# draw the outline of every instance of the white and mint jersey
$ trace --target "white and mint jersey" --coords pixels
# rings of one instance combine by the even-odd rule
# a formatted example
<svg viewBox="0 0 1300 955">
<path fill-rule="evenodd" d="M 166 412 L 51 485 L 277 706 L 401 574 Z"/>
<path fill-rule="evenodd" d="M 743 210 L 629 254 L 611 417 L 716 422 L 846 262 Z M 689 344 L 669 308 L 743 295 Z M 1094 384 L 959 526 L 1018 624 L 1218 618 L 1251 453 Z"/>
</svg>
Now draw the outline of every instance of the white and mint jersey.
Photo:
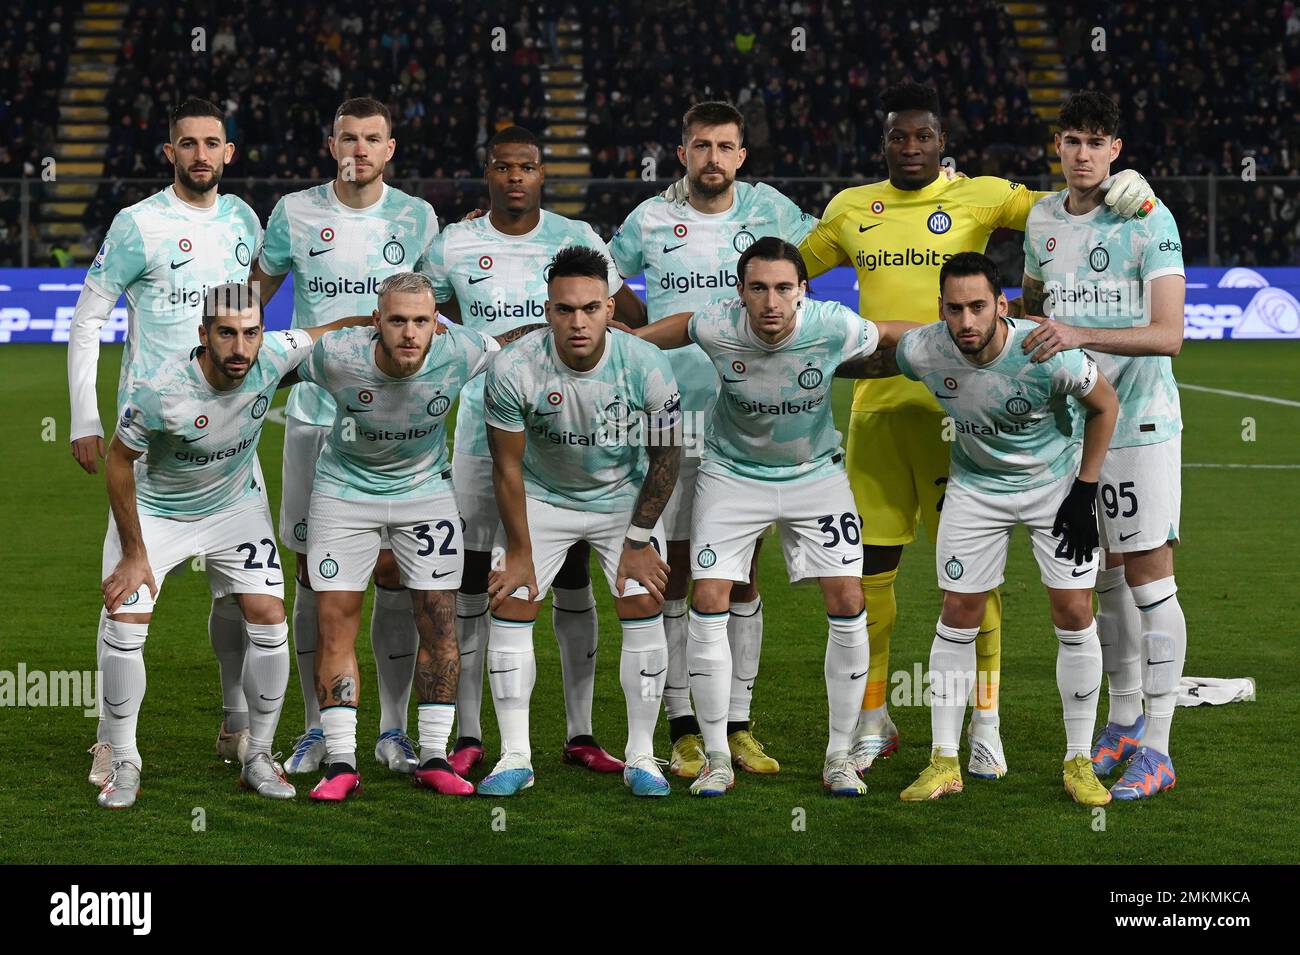
<svg viewBox="0 0 1300 955">
<path fill-rule="evenodd" d="M 375 364 L 380 335 L 371 327 L 353 327 L 323 335 L 299 370 L 301 380 L 313 382 L 331 395 L 335 410 L 331 429 L 317 463 L 313 492 L 344 499 L 386 498 L 400 500 L 428 497 L 451 491 L 445 431 L 446 416 L 465 384 L 487 366 L 491 354 L 499 350 L 494 339 L 453 325 L 433 337 L 422 370 L 406 378 L 390 377 Z"/>
<path fill-rule="evenodd" d="M 797 314 L 795 329 L 778 345 L 769 345 L 754 335 L 745 309 L 739 298 L 711 303 L 693 314 L 687 326 L 690 337 L 710 359 L 721 381 L 719 397 L 707 426 L 701 470 L 776 483 L 843 472 L 841 436 L 833 424 L 831 390 L 836 369 L 844 361 L 873 354 L 880 340 L 876 326 L 838 302 L 806 299 Z"/>
<path fill-rule="evenodd" d="M 548 300 L 545 268 L 559 250 L 571 246 L 587 247 L 605 254 L 605 246 L 589 224 L 541 209 L 539 225 L 523 236 L 505 235 L 492 225 L 489 215 L 448 226 L 426 250 L 418 269 L 433 281 L 437 300 L 443 302 L 455 297 L 460 308 L 462 325 L 496 336 L 520 326 L 546 322 L 544 303 Z M 456 453 L 489 456 L 483 419 L 483 382 L 474 382 L 462 392 L 454 443 Z M 610 296 L 623 286 L 617 270 L 611 263 L 608 274 Z"/>
<path fill-rule="evenodd" d="M 1066 212 L 1068 189 L 1035 203 L 1027 219 L 1024 243 L 1026 275 L 1044 282 L 1047 314 L 1063 323 L 1085 327 L 1128 328 L 1149 325 L 1144 283 L 1166 275 L 1184 275 L 1181 243 L 1175 219 L 1163 203 L 1145 218 L 1122 219 L 1103 203 L 1079 217 Z M 1177 435 L 1182 428 L 1179 396 L 1169 356 L 1125 356 L 1092 353 L 1101 371 L 1114 385 L 1121 407 L 1111 447 L 1128 447 L 1162 442 Z"/>
<path fill-rule="evenodd" d="M 247 282 L 253 255 L 263 237 L 257 214 L 238 196 L 219 194 L 211 209 L 199 209 L 178 198 L 170 185 L 154 195 L 117 213 L 84 281 L 107 299 L 126 295 L 128 324 L 118 383 L 116 411 L 122 411 L 136 382 L 162 363 L 187 356 L 199 343 L 198 334 L 206 289 L 222 284 Z"/>
<path fill-rule="evenodd" d="M 137 503 L 140 513 L 180 520 L 194 520 L 221 511 L 261 492 L 256 482 L 256 451 L 267 412 L 281 379 L 309 357 L 313 343 L 305 331 L 266 332 L 257 359 L 237 388 L 226 391 L 216 390 L 204 375 L 198 357 L 174 359 L 152 369 L 148 377 L 136 381 L 119 421 L 115 437 L 131 450 L 144 453 L 143 468 L 136 469 Z"/>
<path fill-rule="evenodd" d="M 661 350 L 631 335 L 607 331 L 603 355 L 593 369 L 583 372 L 572 370 L 556 354 L 553 334 L 549 329 L 527 335 L 501 351 L 486 375 L 486 423 L 501 430 L 527 433 L 522 467 L 527 496 L 556 506 L 605 513 L 632 511 L 648 466 L 644 446 L 680 421 L 680 400 L 669 363 Z"/>
<path fill-rule="evenodd" d="M 333 181 L 283 196 L 272 212 L 258 260 L 264 274 L 276 276 L 292 271 L 294 295 L 292 327 L 316 327 L 349 316 L 371 314 L 376 307 L 378 287 L 390 274 L 413 270 L 422 251 L 438 232 L 438 222 L 431 204 L 384 183 L 380 199 L 369 207 L 354 209 L 338 200 Z M 313 425 L 328 426 L 334 421 L 334 405 L 329 395 L 314 385 L 303 383 L 292 388 L 286 414 Z"/>
<path fill-rule="evenodd" d="M 816 219 L 802 212 L 797 205 L 769 185 L 735 182 L 733 207 L 722 213 L 704 214 L 688 204 L 677 204 L 656 195 L 635 207 L 609 244 L 609 252 L 622 275 L 631 276 L 644 271 L 649 321 L 655 321 L 678 313 L 697 310 L 712 302 L 737 296 L 736 265 L 741 253 L 758 238 L 774 235 L 796 245 L 818 224 Z M 684 410 L 694 413 L 707 412 L 714 403 L 718 382 L 711 363 L 696 347 L 671 350 L 669 358 L 682 393 Z"/>
<path fill-rule="evenodd" d="M 1035 364 L 1021 349 L 1022 340 L 1038 326 L 1023 320 L 1004 319 L 1009 327 L 1004 349 L 989 365 L 977 366 L 968 360 L 953 342 L 944 321 L 935 322 L 904 333 L 896 351 L 897 364 L 905 377 L 924 382 L 951 418 L 956 435 L 951 450 L 950 480 L 980 492 L 1003 493 L 1025 490 L 1052 483 L 1076 472 L 1081 458 L 1082 414 L 1068 399 L 1089 395 L 1098 378 L 1097 368 L 1091 357 L 1081 350 L 1061 351 L 1045 362 Z"/>
</svg>

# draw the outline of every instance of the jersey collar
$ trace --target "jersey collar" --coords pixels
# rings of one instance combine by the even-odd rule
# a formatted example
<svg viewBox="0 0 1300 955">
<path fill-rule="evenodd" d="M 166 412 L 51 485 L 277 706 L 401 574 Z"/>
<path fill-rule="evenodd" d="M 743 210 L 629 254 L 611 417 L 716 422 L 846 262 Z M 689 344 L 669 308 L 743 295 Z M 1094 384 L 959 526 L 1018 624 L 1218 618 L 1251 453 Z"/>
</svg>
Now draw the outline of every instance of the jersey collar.
<svg viewBox="0 0 1300 955">
<path fill-rule="evenodd" d="M 894 186 L 889 180 L 885 180 L 885 184 L 893 194 L 901 200 L 906 199 L 925 201 L 940 196 L 955 182 L 960 182 L 960 179 L 948 181 L 941 172 L 936 180 L 923 188 L 914 190 L 901 190 Z"/>
<path fill-rule="evenodd" d="M 544 208 L 540 213 L 538 223 L 533 229 L 526 233 L 519 235 L 512 235 L 501 232 L 492 224 L 489 213 L 481 217 L 485 230 L 492 236 L 501 241 L 512 242 L 525 241 L 535 238 L 545 226 L 548 213 Z"/>
<path fill-rule="evenodd" d="M 326 186 L 327 193 L 331 204 L 335 210 L 344 215 L 365 215 L 378 209 L 387 199 L 389 188 L 386 182 L 382 183 L 380 198 L 369 206 L 357 208 L 351 207 L 341 202 L 335 190 L 335 180 L 331 180 Z"/>
<path fill-rule="evenodd" d="M 205 220 L 217 216 L 220 204 L 220 194 L 210 208 L 200 208 L 186 202 L 177 195 L 173 183 L 163 190 L 164 199 L 171 207 L 188 218 L 199 220 Z"/>
</svg>

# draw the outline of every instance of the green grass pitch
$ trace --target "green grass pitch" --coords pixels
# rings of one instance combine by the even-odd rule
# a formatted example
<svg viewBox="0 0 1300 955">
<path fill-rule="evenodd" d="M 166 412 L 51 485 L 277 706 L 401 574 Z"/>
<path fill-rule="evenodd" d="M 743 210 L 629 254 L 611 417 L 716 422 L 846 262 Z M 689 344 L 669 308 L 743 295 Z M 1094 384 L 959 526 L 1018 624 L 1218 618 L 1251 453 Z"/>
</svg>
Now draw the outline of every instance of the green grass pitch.
<svg viewBox="0 0 1300 955">
<path fill-rule="evenodd" d="M 929 718 L 922 706 L 894 706 L 903 749 L 869 774 L 867 798 L 836 801 L 823 793 L 819 778 L 827 721 L 822 672 L 826 628 L 816 589 L 788 587 L 777 547 L 765 550 L 761 578 L 767 631 L 753 714 L 756 734 L 783 765 L 777 777 L 743 776 L 724 800 L 693 801 L 679 779 L 667 801 L 633 800 L 617 776 L 597 776 L 559 763 L 564 727 L 558 656 L 547 610 L 537 626 L 538 678 L 532 706 L 537 786 L 512 800 L 451 799 L 416 790 L 369 760 L 378 718 L 372 691 L 358 722 L 365 792 L 342 807 L 311 805 L 302 776 L 298 799 L 283 805 L 239 791 L 236 770 L 215 758 L 213 743 L 221 713 L 216 668 L 206 634 L 208 598 L 202 575 L 190 572 L 169 578 L 146 648 L 150 680 L 138 731 L 144 759 L 143 795 L 133 811 L 100 811 L 85 777 L 95 723 L 75 707 L 0 707 L 5 785 L 0 788 L 0 862 L 65 863 L 582 862 L 1226 863 L 1291 861 L 1300 825 L 1275 775 L 1300 717 L 1300 660 L 1294 650 L 1294 559 L 1300 477 L 1300 408 L 1184 389 L 1184 463 L 1217 466 L 1185 468 L 1178 576 L 1190 634 L 1188 674 L 1257 678 L 1258 702 L 1176 712 L 1173 743 L 1179 786 L 1148 804 L 1114 804 L 1097 816 L 1068 800 L 1059 781 L 1064 738 L 1054 677 L 1055 640 L 1024 533 L 1016 535 L 1004 590 L 1002 727 L 1011 772 L 998 783 L 968 779 L 965 793 L 933 804 L 906 805 L 897 798 L 928 758 Z M 1 670 L 92 670 L 101 547 L 107 510 L 102 478 L 84 475 L 69 456 L 64 347 L 31 345 L 0 348 L 4 474 Z M 1285 343 L 1190 343 L 1174 365 L 1184 383 L 1300 401 L 1296 347 Z M 890 670 L 908 672 L 925 660 L 939 606 L 931 545 L 923 540 L 907 548 L 898 585 L 899 614 Z M 595 698 L 595 732 L 610 750 L 621 753 L 625 721 L 617 674 L 618 627 L 601 583 L 602 652 Z M 267 425 L 260 452 L 273 499 L 278 505 L 282 426 Z M 292 675 L 277 744 L 284 749 L 301 728 L 299 680 Z M 99 377 L 101 408 L 108 423 L 120 348 L 105 348 Z M 364 692 L 375 685 L 365 620 L 358 647 Z M 490 760 L 497 739 L 489 696 L 483 707 Z M 847 415 L 848 388 L 840 383 L 836 413 Z M 1228 465 L 1290 465 L 1292 469 L 1224 468 Z M 666 729 L 660 728 L 659 754 L 667 753 Z"/>
</svg>

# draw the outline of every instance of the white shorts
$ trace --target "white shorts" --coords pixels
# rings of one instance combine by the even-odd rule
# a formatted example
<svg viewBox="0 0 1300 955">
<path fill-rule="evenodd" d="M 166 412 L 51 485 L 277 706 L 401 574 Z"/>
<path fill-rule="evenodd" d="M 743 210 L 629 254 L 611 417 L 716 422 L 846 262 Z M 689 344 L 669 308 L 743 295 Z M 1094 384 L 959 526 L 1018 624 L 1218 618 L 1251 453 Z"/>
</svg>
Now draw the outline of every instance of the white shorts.
<svg viewBox="0 0 1300 955">
<path fill-rule="evenodd" d="M 206 570 L 212 595 L 217 599 L 233 594 L 267 594 L 283 600 L 283 574 L 273 533 L 270 514 L 264 498 L 258 495 L 211 515 L 190 522 L 139 513 L 142 538 L 160 595 L 166 575 L 192 557 L 202 561 L 194 570 Z M 103 551 L 102 576 L 106 579 L 122 557 L 122 549 L 116 524 L 110 515 Z M 118 613 L 151 613 L 158 598 L 150 596 L 148 585 L 143 585 L 119 609 Z"/>
<path fill-rule="evenodd" d="M 676 485 L 663 511 L 662 520 L 669 541 L 684 541 L 691 539 L 692 519 L 701 459 L 698 454 L 684 454 L 682 456 Z"/>
<path fill-rule="evenodd" d="M 315 477 L 316 464 L 331 428 L 286 417 L 282 465 L 282 482 L 279 533 L 285 546 L 299 554 L 307 553 L 308 522 L 312 489 Z"/>
<path fill-rule="evenodd" d="M 1101 545 L 1109 552 L 1118 554 L 1150 550 L 1178 540 L 1181 498 L 1181 434 L 1157 444 L 1109 449 L 1102 467 L 1097 506 Z"/>
<path fill-rule="evenodd" d="M 312 590 L 365 592 L 368 588 L 382 542 L 393 551 L 404 587 L 417 590 L 452 590 L 460 588 L 463 566 L 462 526 L 453 493 L 411 500 L 390 500 L 379 497 L 351 500 L 316 494 L 311 498 L 307 562 Z"/>
<path fill-rule="evenodd" d="M 526 504 L 536 583 L 538 587 L 537 601 L 544 599 L 572 546 L 580 541 L 588 542 L 596 554 L 614 597 L 629 597 L 649 593 L 643 585 L 632 579 L 626 580 L 622 595 L 615 589 L 618 566 L 631 516 L 631 511 L 604 513 L 564 508 L 527 497 Z M 651 544 L 662 558 L 667 553 L 662 519 L 652 531 Z M 499 566 L 504 558 L 506 541 L 503 527 L 493 549 L 492 566 Z M 519 588 L 510 596 L 527 600 L 527 589 Z"/>
<path fill-rule="evenodd" d="M 1024 524 L 1029 531 L 1032 548 L 1045 586 L 1056 589 L 1085 589 L 1094 587 L 1100 551 L 1094 551 L 1092 560 L 1078 567 L 1064 552 L 1063 540 L 1051 534 L 1057 511 L 1076 479 L 1073 473 L 1054 483 L 1015 493 L 980 492 L 950 481 L 947 485 L 937 541 L 936 563 L 939 588 L 958 593 L 984 593 L 1002 584 L 1012 530 L 1018 524 Z"/>
<path fill-rule="evenodd" d="M 827 476 L 781 483 L 759 481 L 726 474 L 702 471 L 698 477 L 691 533 L 691 569 L 693 579 L 723 579 L 746 583 L 756 541 L 770 524 L 775 523 L 781 538 L 789 579 L 792 583 L 806 578 L 862 576 L 861 524 L 846 473 L 842 469 Z"/>
<path fill-rule="evenodd" d="M 494 493 L 491 457 L 454 452 L 452 458 L 452 483 L 465 530 L 465 546 L 468 550 L 485 553 L 490 553 L 498 535 L 500 520 Z"/>
</svg>

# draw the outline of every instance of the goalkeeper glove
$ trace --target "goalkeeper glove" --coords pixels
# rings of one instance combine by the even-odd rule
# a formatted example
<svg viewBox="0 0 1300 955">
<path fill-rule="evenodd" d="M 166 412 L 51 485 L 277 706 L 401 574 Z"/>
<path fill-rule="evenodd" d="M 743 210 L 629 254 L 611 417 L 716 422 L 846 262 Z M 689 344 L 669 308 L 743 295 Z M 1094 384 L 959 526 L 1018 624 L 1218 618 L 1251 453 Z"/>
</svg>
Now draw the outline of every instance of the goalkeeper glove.
<svg viewBox="0 0 1300 955">
<path fill-rule="evenodd" d="M 688 183 L 687 178 L 684 176 L 674 182 L 661 193 L 662 198 L 670 202 L 683 205 L 687 203 L 689 198 Z"/>
<path fill-rule="evenodd" d="M 1069 492 L 1058 510 L 1052 530 L 1053 537 L 1062 537 L 1063 548 L 1077 566 L 1092 560 L 1094 551 L 1099 545 L 1099 536 L 1096 515 L 1097 482 L 1087 482 L 1076 478 Z"/>
<path fill-rule="evenodd" d="M 1156 206 L 1157 200 L 1149 184 L 1141 174 L 1131 169 L 1125 169 L 1108 177 L 1099 185 L 1104 194 L 1104 201 L 1116 214 L 1125 219 L 1146 217 Z"/>
</svg>

